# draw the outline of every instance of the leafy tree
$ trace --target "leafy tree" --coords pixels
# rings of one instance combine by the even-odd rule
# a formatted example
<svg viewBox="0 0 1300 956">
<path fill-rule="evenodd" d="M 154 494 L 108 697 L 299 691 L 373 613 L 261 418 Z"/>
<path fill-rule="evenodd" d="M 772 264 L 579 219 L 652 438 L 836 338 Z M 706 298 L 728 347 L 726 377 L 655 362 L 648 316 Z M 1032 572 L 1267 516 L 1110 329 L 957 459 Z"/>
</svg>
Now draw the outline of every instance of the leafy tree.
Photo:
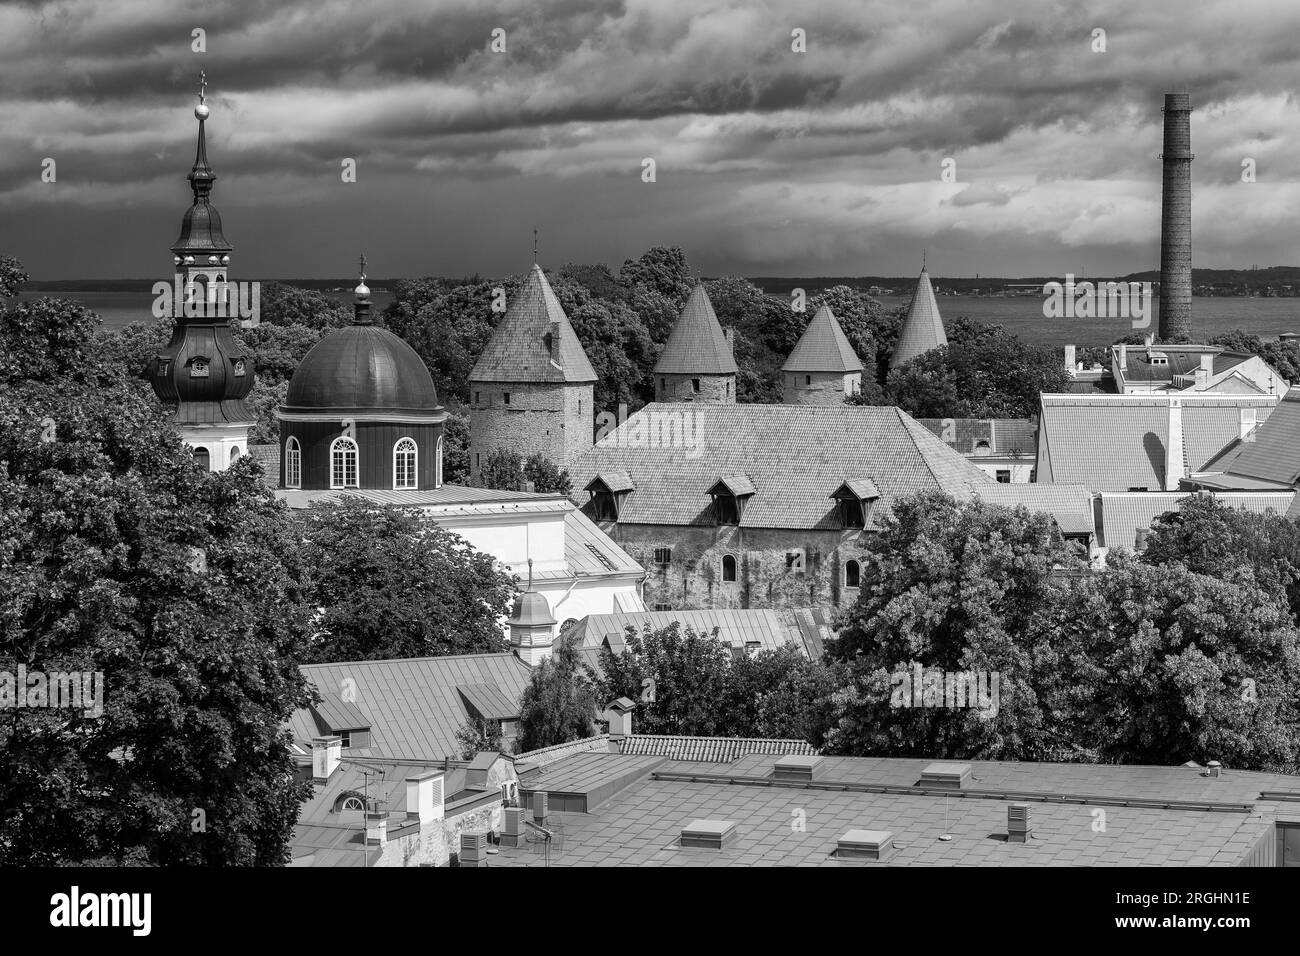
<svg viewBox="0 0 1300 956">
<path fill-rule="evenodd" d="M 93 348 L 99 362 L 108 369 L 117 369 L 122 376 L 143 385 L 140 393 L 153 395 L 152 389 L 147 382 L 147 369 L 157 354 L 170 340 L 173 323 L 171 317 L 147 322 L 137 321 L 117 329 L 98 328 L 93 338 Z"/>
<path fill-rule="evenodd" d="M 503 752 L 503 733 L 501 720 L 471 717 L 458 729 L 455 736 L 459 750 L 459 757 L 463 760 L 472 760 L 479 752 Z"/>
<path fill-rule="evenodd" d="M 626 286 L 638 286 L 662 295 L 673 303 L 675 310 L 680 310 L 695 285 L 695 278 L 684 253 L 679 247 L 653 247 L 636 260 L 626 260 L 620 269 L 619 278 Z"/>
<path fill-rule="evenodd" d="M 1037 702 L 1042 681 L 1051 681 L 1051 647 L 1041 646 L 1029 626 L 1040 607 L 1051 602 L 1060 586 L 1057 568 L 1081 570 L 1082 564 L 1067 547 L 1049 515 L 974 502 L 959 502 L 939 493 L 929 492 L 897 499 L 864 559 L 860 595 L 838 638 L 827 647 L 827 658 L 843 663 L 842 690 L 835 695 L 833 725 L 827 733 L 826 748 L 834 753 L 1041 759 L 1062 759 L 1078 752 L 1069 740 L 1051 736 Z M 979 671 L 999 673 L 999 709 L 994 717 L 975 709 L 897 707 L 893 698 L 894 674 L 915 664 L 948 672 Z"/>
<path fill-rule="evenodd" d="M 237 320 L 231 322 L 235 337 L 251 355 L 258 382 L 268 385 L 289 381 L 307 353 L 322 339 L 322 331 L 303 324 L 282 325 L 264 322 L 255 328 L 240 329 Z"/>
<path fill-rule="evenodd" d="M 1103 761 L 1143 764 L 1219 760 L 1232 767 L 1295 772 L 1300 754 L 1300 715 L 1294 690 L 1300 680 L 1300 643 L 1288 608 L 1255 585 L 1247 568 L 1224 580 L 1191 571 L 1179 563 L 1152 565 L 1121 553 L 1111 555 L 1105 572 L 1078 578 L 1060 601 L 1044 606 L 1042 623 L 1056 652 L 1048 663 L 1059 676 L 1056 691 L 1044 698 L 1044 712 L 1061 717 L 1061 733 L 1088 743 Z"/>
<path fill-rule="evenodd" d="M 1176 510 L 1167 513 L 1157 520 L 1141 557 L 1144 562 L 1155 565 L 1183 564 L 1191 571 L 1224 580 L 1234 579 L 1248 568 L 1257 585 L 1289 609 L 1293 620 L 1300 620 L 1300 528 L 1292 521 L 1275 513 L 1261 514 L 1226 506 L 1213 496 L 1196 494 L 1181 499 Z"/>
<path fill-rule="evenodd" d="M 138 864 L 273 865 L 285 862 L 298 808 L 310 788 L 296 784 L 283 724 L 311 695 L 297 665 L 308 612 L 292 522 L 246 461 L 215 475 L 197 469 L 162 409 L 124 382 L 120 368 L 101 366 L 91 345 L 97 319 L 76 303 L 44 299 L 19 305 L 0 320 L 0 671 L 102 672 L 102 713 L 41 707 L 0 709 L 0 862 L 11 865 L 125 861 Z"/>
<path fill-rule="evenodd" d="M 278 282 L 262 283 L 259 292 L 259 310 L 261 323 L 277 326 L 303 325 L 319 332 L 349 324 L 355 312 L 351 306 L 323 293 Z"/>
<path fill-rule="evenodd" d="M 561 470 L 552 462 L 539 453 L 524 459 L 519 453 L 503 448 L 499 448 L 490 453 L 480 470 L 480 477 L 483 487 L 511 491 L 523 491 L 527 482 L 532 482 L 534 492 L 545 494 L 561 494 L 568 495 L 571 491 L 571 480 L 567 470 Z"/>
<path fill-rule="evenodd" d="M 726 735 L 732 736 L 805 740 L 820 748 L 832 716 L 831 698 L 838 686 L 832 669 L 820 661 L 811 660 L 796 646 L 788 644 L 783 647 L 733 659 L 730 665 L 722 714 L 726 721 Z"/>
<path fill-rule="evenodd" d="M 495 560 L 415 511 L 386 507 L 349 495 L 334 503 L 319 505 L 304 513 L 302 556 L 312 573 L 310 602 L 317 608 L 309 656 L 317 662 L 387 659 L 505 651 L 506 643 L 499 621 L 507 615 L 515 588 L 512 580 L 497 568 Z"/>
<path fill-rule="evenodd" d="M 655 349 L 648 332 L 638 316 L 626 304 L 597 302 L 580 305 L 567 313 L 578 337 L 598 377 L 594 390 L 594 408 L 615 411 L 621 402 L 638 408 L 653 392 L 649 370 L 653 368 Z"/>
<path fill-rule="evenodd" d="M 595 716 L 598 710 L 596 688 L 582 666 L 582 661 L 576 637 L 560 635 L 556 642 L 552 655 L 534 669 L 521 696 L 517 751 L 523 753 L 592 736 L 596 731 Z"/>
<path fill-rule="evenodd" d="M 449 484 L 465 485 L 469 483 L 470 473 L 470 460 L 469 455 L 470 435 L 469 418 L 467 412 L 459 404 L 452 402 L 447 404 L 447 418 L 444 423 L 443 468 L 444 481 Z"/>
<path fill-rule="evenodd" d="M 27 282 L 29 277 L 18 260 L 7 256 L 0 256 L 0 298 L 7 298 L 16 294 L 21 287 Z"/>
<path fill-rule="evenodd" d="M 957 374 L 948 361 L 943 349 L 935 349 L 891 371 L 887 380 L 886 393 L 890 402 L 917 418 L 953 418 L 964 417 L 965 405 L 960 389 Z M 863 398 L 854 400 L 854 404 L 871 404 L 864 393 Z"/>
<path fill-rule="evenodd" d="M 259 376 L 245 401 L 250 410 L 256 415 L 256 423 L 249 433 L 249 444 L 279 444 L 280 438 L 279 423 L 274 414 L 275 409 L 287 401 L 289 382 L 283 379 L 276 382 L 265 382 Z"/>
</svg>

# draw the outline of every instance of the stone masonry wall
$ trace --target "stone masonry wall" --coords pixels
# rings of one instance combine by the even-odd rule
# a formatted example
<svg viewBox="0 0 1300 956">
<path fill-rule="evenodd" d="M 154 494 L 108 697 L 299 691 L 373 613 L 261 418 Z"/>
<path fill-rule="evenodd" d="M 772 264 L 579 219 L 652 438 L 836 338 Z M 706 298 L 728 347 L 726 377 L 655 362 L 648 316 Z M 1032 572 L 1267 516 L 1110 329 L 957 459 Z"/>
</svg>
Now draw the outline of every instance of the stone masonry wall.
<svg viewBox="0 0 1300 956">
<path fill-rule="evenodd" d="M 842 405 L 846 395 L 850 389 L 860 390 L 861 373 L 825 373 L 789 372 L 784 374 L 783 391 L 783 403 L 793 405 Z"/>
<path fill-rule="evenodd" d="M 713 404 L 735 404 L 735 375 L 711 375 L 655 374 L 654 378 L 656 402 L 697 402 Z M 700 392 L 694 392 L 693 383 L 697 378 L 700 384 Z"/>
<path fill-rule="evenodd" d="M 592 446 L 594 433 L 593 386 L 537 383 L 472 382 L 470 411 L 470 458 L 471 476 L 477 476 L 484 461 L 500 446 L 526 457 L 539 452 L 563 469 L 569 467 L 579 454 Z M 510 394 L 510 404 L 503 401 L 506 393 Z"/>
</svg>

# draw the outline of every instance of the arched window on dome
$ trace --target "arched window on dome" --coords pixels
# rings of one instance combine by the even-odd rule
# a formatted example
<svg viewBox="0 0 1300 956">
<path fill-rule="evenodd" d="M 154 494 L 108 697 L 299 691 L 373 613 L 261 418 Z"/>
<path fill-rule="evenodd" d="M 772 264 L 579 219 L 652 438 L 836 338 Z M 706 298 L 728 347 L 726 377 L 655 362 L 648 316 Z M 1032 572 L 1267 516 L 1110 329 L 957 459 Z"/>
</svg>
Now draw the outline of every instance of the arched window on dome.
<svg viewBox="0 0 1300 956">
<path fill-rule="evenodd" d="M 207 448 L 197 447 L 193 449 L 193 455 L 196 462 L 204 471 L 211 471 L 210 454 Z"/>
<path fill-rule="evenodd" d="M 301 488 L 301 449 L 297 437 L 290 437 L 286 443 L 285 454 L 285 488 Z"/>
<path fill-rule="evenodd" d="M 438 488 L 442 487 L 443 481 L 443 436 L 440 434 L 437 440 L 435 452 L 436 456 L 435 463 L 435 487 Z"/>
<path fill-rule="evenodd" d="M 346 437 L 339 437 L 332 442 L 330 448 L 330 488 L 335 489 L 359 487 L 358 472 L 358 447 L 356 442 Z"/>
<path fill-rule="evenodd" d="M 416 442 L 411 437 L 403 437 L 394 445 L 393 458 L 394 490 L 408 490 L 417 488 L 417 474 L 418 450 Z"/>
</svg>

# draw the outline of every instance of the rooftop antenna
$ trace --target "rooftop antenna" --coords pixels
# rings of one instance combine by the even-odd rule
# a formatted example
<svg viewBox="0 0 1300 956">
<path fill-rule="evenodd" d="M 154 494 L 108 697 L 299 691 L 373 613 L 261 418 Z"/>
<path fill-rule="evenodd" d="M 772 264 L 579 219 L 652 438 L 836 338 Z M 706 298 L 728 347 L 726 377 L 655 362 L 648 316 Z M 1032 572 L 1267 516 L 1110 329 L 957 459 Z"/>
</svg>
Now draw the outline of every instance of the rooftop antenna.
<svg viewBox="0 0 1300 956">
<path fill-rule="evenodd" d="M 532 589 L 532 569 L 533 561 L 530 556 L 527 560 L 528 570 L 528 590 L 531 591 Z"/>
<path fill-rule="evenodd" d="M 538 259 L 538 231 L 535 226 L 533 230 L 534 242 L 534 263 L 536 266 Z"/>
<path fill-rule="evenodd" d="M 363 251 L 359 256 L 360 275 L 361 283 L 364 284 L 366 277 L 366 269 L 367 261 Z"/>
<path fill-rule="evenodd" d="M 205 71 L 201 70 L 200 79 L 200 105 L 205 104 L 205 98 L 206 78 Z"/>
</svg>

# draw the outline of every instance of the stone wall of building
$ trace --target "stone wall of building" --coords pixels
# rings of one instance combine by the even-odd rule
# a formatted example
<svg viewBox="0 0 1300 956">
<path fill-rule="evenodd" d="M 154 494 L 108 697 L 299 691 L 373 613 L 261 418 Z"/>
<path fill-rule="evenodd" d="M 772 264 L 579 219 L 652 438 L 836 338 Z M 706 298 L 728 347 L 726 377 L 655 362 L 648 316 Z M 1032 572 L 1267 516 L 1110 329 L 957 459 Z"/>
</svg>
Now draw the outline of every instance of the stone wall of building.
<svg viewBox="0 0 1300 956">
<path fill-rule="evenodd" d="M 539 452 L 563 469 L 593 445 L 595 413 L 593 406 L 594 386 L 590 384 L 471 382 L 470 425 L 470 475 L 475 478 L 489 455 L 500 446 L 526 457 Z"/>
<path fill-rule="evenodd" d="M 847 394 L 861 390 L 861 373 L 793 372 L 785 372 L 783 379 L 783 403 L 793 405 L 841 405 Z"/>
<path fill-rule="evenodd" d="M 848 560 L 864 561 L 864 533 L 853 529 L 821 531 L 618 524 L 611 528 L 611 536 L 648 571 L 644 589 L 646 606 L 652 609 L 662 605 L 675 609 L 838 607 L 851 604 L 857 599 L 858 589 L 845 587 L 845 567 Z M 736 560 L 736 581 L 723 581 L 723 556 L 732 554 Z M 656 562 L 656 549 L 671 549 L 670 562 L 665 566 Z M 802 554 L 802 570 L 792 556 Z"/>
<path fill-rule="evenodd" d="M 654 375 L 655 383 L 655 402 L 698 402 L 714 404 L 735 404 L 735 374 L 721 375 L 666 374 L 658 373 Z M 698 381 L 698 392 L 695 385 Z"/>
</svg>

